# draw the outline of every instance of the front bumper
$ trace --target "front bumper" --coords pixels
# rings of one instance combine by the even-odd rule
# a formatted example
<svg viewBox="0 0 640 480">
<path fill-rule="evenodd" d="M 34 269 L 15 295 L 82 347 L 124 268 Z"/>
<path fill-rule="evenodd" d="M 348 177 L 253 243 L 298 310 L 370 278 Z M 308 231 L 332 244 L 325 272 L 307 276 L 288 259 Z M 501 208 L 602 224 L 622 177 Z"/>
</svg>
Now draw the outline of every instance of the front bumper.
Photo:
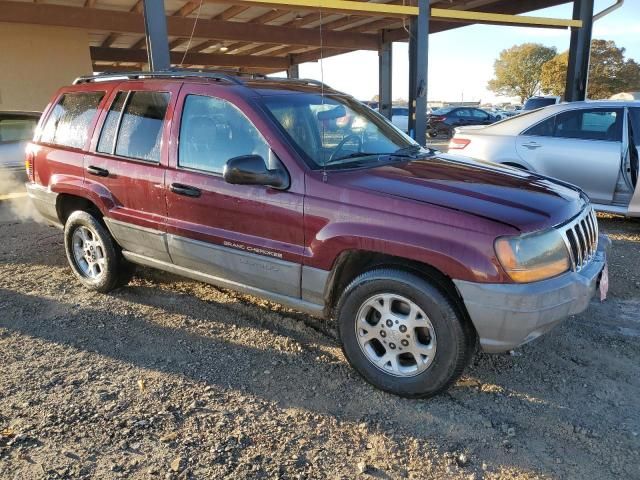
<svg viewBox="0 0 640 480">
<path fill-rule="evenodd" d="M 525 284 L 487 284 L 456 280 L 454 282 L 461 295 L 471 319 L 478 333 L 483 351 L 490 353 L 504 352 L 531 341 L 548 331 L 569 316 L 579 314 L 587 308 L 597 288 L 605 263 L 610 241 L 606 235 L 600 235 L 598 250 L 593 260 L 579 272 L 569 272 L 558 277 L 542 281 Z"/>
</svg>

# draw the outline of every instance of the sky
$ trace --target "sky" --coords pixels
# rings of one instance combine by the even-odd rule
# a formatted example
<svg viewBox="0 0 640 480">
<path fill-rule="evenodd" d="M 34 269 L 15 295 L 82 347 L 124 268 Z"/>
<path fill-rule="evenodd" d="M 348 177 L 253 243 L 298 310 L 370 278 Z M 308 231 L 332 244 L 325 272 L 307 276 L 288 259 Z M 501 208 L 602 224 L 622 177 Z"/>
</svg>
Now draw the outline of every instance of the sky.
<svg viewBox="0 0 640 480">
<path fill-rule="evenodd" d="M 497 102 L 511 100 L 507 97 L 499 97 L 486 89 L 486 85 L 493 75 L 493 63 L 502 50 L 521 43 L 533 42 L 556 47 L 559 53 L 569 48 L 570 34 L 568 30 L 484 25 L 472 25 L 430 35 L 429 42 L 428 100 Z M 323 61 L 323 68 L 317 63 L 301 64 L 300 77 L 322 80 L 332 87 L 350 94 L 361 100 L 369 100 L 378 93 L 378 53 L 371 51 L 361 51 L 328 58 Z M 631 57 L 640 62 L 640 0 L 626 0 L 622 7 L 594 23 L 593 38 L 615 41 L 618 47 L 625 47 L 627 58 Z M 393 98 L 408 98 L 408 44 L 395 42 L 393 49 Z M 572 14 L 572 3 L 531 12 L 530 15 L 570 19 Z M 595 0 L 595 13 L 612 4 L 615 0 Z"/>
</svg>

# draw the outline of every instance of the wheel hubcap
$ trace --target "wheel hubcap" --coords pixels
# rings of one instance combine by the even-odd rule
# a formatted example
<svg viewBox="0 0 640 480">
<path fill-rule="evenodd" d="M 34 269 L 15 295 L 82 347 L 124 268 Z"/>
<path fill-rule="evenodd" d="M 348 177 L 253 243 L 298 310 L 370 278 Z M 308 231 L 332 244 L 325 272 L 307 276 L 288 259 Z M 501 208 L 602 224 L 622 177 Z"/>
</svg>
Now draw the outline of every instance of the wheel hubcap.
<svg viewBox="0 0 640 480">
<path fill-rule="evenodd" d="M 400 295 L 386 293 L 373 296 L 364 302 L 358 311 L 356 322 L 356 334 L 360 348 L 367 358 L 378 368 L 386 373 L 401 377 L 411 377 L 419 374 L 428 368 L 433 361 L 436 351 L 436 338 L 433 326 L 428 317 L 416 303 Z"/>
<path fill-rule="evenodd" d="M 79 226 L 74 232 L 72 236 L 72 247 L 74 259 L 79 271 L 84 277 L 92 279 L 97 279 L 104 274 L 106 260 L 103 246 L 98 236 L 90 229 L 84 226 Z"/>
</svg>

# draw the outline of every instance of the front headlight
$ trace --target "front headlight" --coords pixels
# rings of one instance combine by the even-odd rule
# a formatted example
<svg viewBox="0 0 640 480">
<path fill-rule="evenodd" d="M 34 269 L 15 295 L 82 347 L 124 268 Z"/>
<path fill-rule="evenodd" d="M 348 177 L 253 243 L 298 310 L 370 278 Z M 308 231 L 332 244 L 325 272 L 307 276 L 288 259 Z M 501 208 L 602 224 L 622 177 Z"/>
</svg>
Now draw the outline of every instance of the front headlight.
<svg viewBox="0 0 640 480">
<path fill-rule="evenodd" d="M 524 283 L 537 281 L 553 277 L 568 271 L 570 267 L 569 253 L 560 232 L 554 229 L 546 231 L 511 237 L 500 237 L 495 242 L 495 249 L 499 262 L 514 282 Z"/>
</svg>

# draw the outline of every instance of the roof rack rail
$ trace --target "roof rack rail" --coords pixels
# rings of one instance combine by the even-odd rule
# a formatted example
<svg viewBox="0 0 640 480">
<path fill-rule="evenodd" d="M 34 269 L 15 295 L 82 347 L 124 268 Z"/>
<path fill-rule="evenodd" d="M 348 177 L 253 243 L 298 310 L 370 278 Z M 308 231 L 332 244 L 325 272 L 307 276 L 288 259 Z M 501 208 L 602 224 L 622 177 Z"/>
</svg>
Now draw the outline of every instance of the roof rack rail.
<svg viewBox="0 0 640 480">
<path fill-rule="evenodd" d="M 277 77 L 272 77 L 260 76 L 256 78 L 259 78 L 269 80 L 276 82 L 294 83 L 308 85 L 313 85 L 329 89 L 333 89 L 328 85 L 318 80 L 306 78 L 300 79 L 295 78 Z"/>
<path fill-rule="evenodd" d="M 166 78 L 172 78 L 176 79 L 185 78 L 192 78 L 209 79 L 219 81 L 225 81 L 231 84 L 240 85 L 244 85 L 243 77 L 251 79 L 272 80 L 278 82 L 282 82 L 309 85 L 314 85 L 330 89 L 331 87 L 318 80 L 310 79 L 301 79 L 277 77 L 268 77 L 264 74 L 202 69 L 177 69 L 173 69 L 151 72 L 140 71 L 122 72 L 105 72 L 94 75 L 84 76 L 79 77 L 74 80 L 73 85 L 87 83 L 123 79 Z"/>
<path fill-rule="evenodd" d="M 78 84 L 123 79 L 163 78 L 202 78 L 220 81 L 225 81 L 232 84 L 241 85 L 245 83 L 237 76 L 214 71 L 181 69 L 172 69 L 168 70 L 151 72 L 138 71 L 128 72 L 106 72 L 95 75 L 77 77 L 72 84 Z"/>
</svg>

